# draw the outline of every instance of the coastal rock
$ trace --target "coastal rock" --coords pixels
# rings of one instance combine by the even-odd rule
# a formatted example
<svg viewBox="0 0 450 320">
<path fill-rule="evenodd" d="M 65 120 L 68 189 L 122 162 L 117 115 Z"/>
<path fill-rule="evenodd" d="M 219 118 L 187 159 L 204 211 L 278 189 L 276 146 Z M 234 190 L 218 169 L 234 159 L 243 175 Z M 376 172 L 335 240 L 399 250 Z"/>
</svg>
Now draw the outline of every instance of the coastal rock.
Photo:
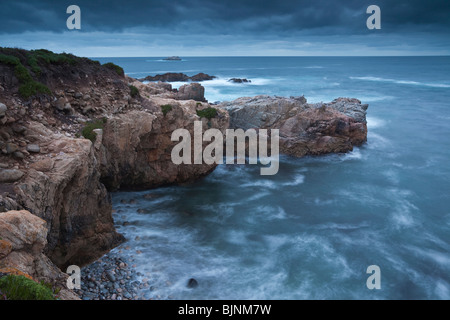
<svg viewBox="0 0 450 320">
<path fill-rule="evenodd" d="M 18 274 L 22 274 L 39 281 L 44 281 L 60 288 L 60 294 L 61 298 L 71 300 L 78 300 L 79 298 L 71 291 L 67 289 L 66 284 L 68 275 L 61 272 L 47 257 L 43 252 L 47 242 L 47 231 L 45 221 L 27 211 L 11 211 L 0 213 L 0 236 L 2 239 L 0 245 L 0 252 L 4 252 L 0 256 L 0 260 L 1 272 Z"/>
<path fill-rule="evenodd" d="M 205 91 L 204 87 L 197 83 L 193 83 L 191 84 L 187 84 L 180 87 L 176 97 L 179 100 L 192 100 L 205 102 L 206 100 L 204 96 L 205 92 Z"/>
<path fill-rule="evenodd" d="M 38 163 L 31 166 L 26 177 L 15 189 L 16 201 L 31 212 L 45 220 L 48 225 L 48 241 L 46 252 L 49 258 L 58 266 L 63 268 L 70 264 L 76 264 L 81 266 L 93 260 L 120 243 L 124 238 L 116 233 L 111 215 L 111 204 L 106 188 L 100 182 L 100 174 L 97 167 L 97 161 L 91 141 L 84 139 L 74 139 L 55 136 L 47 129 L 38 123 L 32 123 L 28 129 L 36 134 L 39 132 L 47 138 L 46 143 L 50 152 L 56 155 L 50 160 L 41 159 Z"/>
<path fill-rule="evenodd" d="M 142 79 L 138 79 L 141 81 L 152 81 L 173 82 L 184 82 L 191 81 L 198 82 L 203 81 L 212 80 L 216 78 L 215 76 L 211 76 L 207 74 L 201 73 L 197 74 L 193 76 L 189 76 L 183 73 L 164 73 L 166 74 L 161 74 L 153 76 L 148 76 Z"/>
<path fill-rule="evenodd" d="M 119 188 L 132 189 L 141 189 L 176 183 L 191 181 L 210 173 L 216 165 L 175 165 L 171 160 L 171 151 L 178 142 L 171 141 L 171 135 L 174 130 L 181 128 L 185 128 L 193 135 L 194 120 L 200 120 L 196 113 L 196 104 L 193 100 L 180 101 L 160 99 L 153 102 L 159 105 L 171 104 L 174 108 L 164 116 L 158 116 L 147 112 L 133 111 L 110 118 L 105 126 L 103 134 L 103 146 L 97 158 L 102 159 L 101 165 L 102 181 L 109 189 L 114 190 Z M 216 128 L 224 132 L 228 127 L 229 119 L 226 111 L 218 110 L 218 115 L 210 121 L 211 127 Z M 204 121 L 204 131 L 209 127 Z"/>
<path fill-rule="evenodd" d="M 196 279 L 192 278 L 188 280 L 187 287 L 193 289 L 191 288 L 195 288 L 198 287 L 198 283 Z"/>
<path fill-rule="evenodd" d="M 241 98 L 231 102 L 222 103 L 219 107 L 226 109 L 230 114 L 230 128 L 241 128 L 245 130 L 252 128 L 265 129 L 280 129 L 280 152 L 286 154 L 299 157 L 310 155 L 318 155 L 330 153 L 341 153 L 353 150 L 353 146 L 358 146 L 367 141 L 366 111 L 368 106 L 362 105 L 358 99 L 339 98 L 330 103 L 322 104 L 307 104 L 305 97 L 293 97 L 289 98 L 265 96 L 258 96 L 249 98 Z"/>
<path fill-rule="evenodd" d="M 228 82 L 239 83 L 251 83 L 251 80 L 238 78 L 232 78 L 228 80 Z"/>
</svg>

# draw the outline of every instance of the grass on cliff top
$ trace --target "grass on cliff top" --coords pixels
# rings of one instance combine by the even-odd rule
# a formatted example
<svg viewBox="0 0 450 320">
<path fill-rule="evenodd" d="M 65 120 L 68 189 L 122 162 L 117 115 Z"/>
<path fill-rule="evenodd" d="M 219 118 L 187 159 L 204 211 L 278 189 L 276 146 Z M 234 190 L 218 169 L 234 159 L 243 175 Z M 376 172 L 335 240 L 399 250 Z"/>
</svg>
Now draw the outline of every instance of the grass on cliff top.
<svg viewBox="0 0 450 320">
<path fill-rule="evenodd" d="M 81 62 L 98 65 L 101 64 L 97 61 L 86 58 L 77 57 L 68 53 L 63 53 L 59 54 L 48 50 L 43 49 L 27 51 L 27 50 L 15 48 L 8 48 L 0 47 L 0 64 L 5 64 L 14 67 L 14 73 L 20 83 L 19 93 L 22 98 L 27 99 L 38 94 L 51 94 L 49 88 L 42 83 L 34 80 L 30 70 L 37 78 L 41 75 L 43 67 L 51 65 L 63 65 L 74 66 Z"/>
<path fill-rule="evenodd" d="M 197 110 L 197 115 L 201 118 L 205 118 L 209 120 L 217 116 L 217 111 L 215 108 L 209 107 L 208 108 L 201 110 Z"/>
<path fill-rule="evenodd" d="M 84 138 L 91 140 L 92 143 L 95 143 L 97 134 L 92 130 L 99 129 L 103 129 L 105 124 L 106 124 L 107 120 L 106 118 L 101 118 L 103 119 L 92 121 L 93 122 L 88 122 L 82 130 L 81 132 Z"/>
<path fill-rule="evenodd" d="M 103 64 L 103 66 L 113 70 L 120 76 L 124 76 L 124 72 L 123 68 L 111 62 Z"/>
<path fill-rule="evenodd" d="M 0 54 L 0 63 L 6 64 L 14 67 L 14 73 L 15 77 L 19 80 L 20 85 L 19 90 L 19 94 L 22 98 L 27 99 L 35 95 L 40 94 L 52 94 L 49 88 L 43 84 L 34 80 L 29 71 L 21 62 L 20 58 L 10 55 Z"/>
<path fill-rule="evenodd" d="M 12 274 L 0 277 L 0 300 L 3 298 L 9 300 L 55 300 L 54 292 L 46 285 L 42 283 L 38 283 L 23 276 L 11 275 Z"/>
</svg>

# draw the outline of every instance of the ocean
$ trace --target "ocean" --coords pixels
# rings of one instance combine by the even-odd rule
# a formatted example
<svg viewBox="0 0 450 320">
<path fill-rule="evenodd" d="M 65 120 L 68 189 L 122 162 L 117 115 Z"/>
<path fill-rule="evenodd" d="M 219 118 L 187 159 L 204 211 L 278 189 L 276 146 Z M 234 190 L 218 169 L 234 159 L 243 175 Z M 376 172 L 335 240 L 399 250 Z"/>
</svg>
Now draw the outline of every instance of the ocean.
<svg viewBox="0 0 450 320">
<path fill-rule="evenodd" d="M 339 97 L 357 98 L 368 105 L 368 142 L 350 153 L 304 158 L 281 157 L 279 172 L 274 176 L 261 176 L 257 165 L 219 165 L 212 174 L 191 184 L 136 192 L 118 192 L 113 194 L 114 217 L 118 231 L 124 235 L 131 250 L 125 251 L 135 262 L 137 270 L 150 277 L 153 282 L 151 296 L 168 299 L 450 299 L 450 57 L 187 57 L 180 61 L 165 61 L 161 58 L 95 58 L 103 63 L 111 61 L 123 67 L 128 76 L 137 78 L 169 72 L 180 72 L 192 75 L 201 72 L 217 76 L 215 80 L 202 82 L 206 98 L 211 102 L 232 100 L 244 96 L 266 95 L 287 96 L 305 96 L 309 102 L 328 102 Z M 367 268 L 372 265 L 379 266 L 381 288 L 372 290 L 367 287 Z M 246 84 L 229 83 L 228 78 L 247 78 L 253 82 Z M 191 289 L 186 285 L 191 278 L 197 279 L 198 287 Z M 177 88 L 182 83 L 172 83 Z"/>
</svg>

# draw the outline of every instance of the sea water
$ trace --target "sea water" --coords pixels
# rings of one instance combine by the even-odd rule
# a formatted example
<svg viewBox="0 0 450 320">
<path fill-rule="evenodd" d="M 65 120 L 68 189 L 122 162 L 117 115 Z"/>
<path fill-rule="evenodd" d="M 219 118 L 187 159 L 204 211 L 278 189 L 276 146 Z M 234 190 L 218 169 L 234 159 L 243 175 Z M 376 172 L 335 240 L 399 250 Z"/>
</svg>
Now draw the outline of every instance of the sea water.
<svg viewBox="0 0 450 320">
<path fill-rule="evenodd" d="M 305 96 L 309 102 L 328 102 L 339 97 L 357 98 L 368 105 L 368 142 L 349 153 L 305 158 L 281 157 L 279 172 L 274 176 L 261 176 L 257 165 L 219 165 L 212 174 L 191 184 L 136 192 L 113 193 L 114 217 L 118 231 L 126 237 L 131 250 L 124 252 L 133 256 L 138 271 L 151 277 L 154 284 L 151 296 L 176 299 L 450 299 L 450 57 L 187 57 L 180 61 L 165 61 L 160 58 L 112 58 L 98 59 L 103 63 L 111 61 L 122 66 L 128 75 L 137 78 L 169 72 L 180 72 L 192 75 L 201 72 L 216 76 L 215 80 L 202 82 L 206 98 L 211 102 L 231 100 L 244 96 L 266 95 L 287 96 Z M 372 265 L 379 265 L 381 273 L 381 289 L 368 290 L 366 269 Z M 229 78 L 248 78 L 252 83 L 238 84 L 228 82 Z M 198 287 L 191 289 L 186 285 L 191 277 L 198 281 Z M 173 83 L 175 88 L 183 83 Z"/>
</svg>

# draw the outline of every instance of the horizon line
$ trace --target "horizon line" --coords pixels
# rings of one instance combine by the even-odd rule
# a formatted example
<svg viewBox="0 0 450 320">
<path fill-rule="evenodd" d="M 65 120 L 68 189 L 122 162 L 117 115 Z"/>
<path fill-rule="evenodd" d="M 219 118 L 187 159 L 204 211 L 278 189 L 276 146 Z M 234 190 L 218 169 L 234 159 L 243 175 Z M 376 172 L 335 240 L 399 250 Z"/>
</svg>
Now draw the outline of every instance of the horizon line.
<svg viewBox="0 0 450 320">
<path fill-rule="evenodd" d="M 263 57 L 261 58 L 275 57 L 300 58 L 298 57 L 327 58 L 333 58 L 337 57 L 346 58 L 365 57 L 369 58 L 388 57 L 450 57 L 450 54 L 446 55 L 436 54 L 438 55 L 326 55 L 328 56 L 322 55 L 266 55 L 268 56 L 260 55 L 231 55 L 227 56 L 215 55 L 200 56 L 194 55 L 188 55 L 178 56 L 181 58 L 185 57 L 186 58 L 230 58 L 234 57 L 241 58 L 249 57 L 254 58 Z M 85 58 L 147 58 L 166 58 L 169 56 L 88 56 Z M 177 62 L 176 60 L 171 62 Z"/>
</svg>

